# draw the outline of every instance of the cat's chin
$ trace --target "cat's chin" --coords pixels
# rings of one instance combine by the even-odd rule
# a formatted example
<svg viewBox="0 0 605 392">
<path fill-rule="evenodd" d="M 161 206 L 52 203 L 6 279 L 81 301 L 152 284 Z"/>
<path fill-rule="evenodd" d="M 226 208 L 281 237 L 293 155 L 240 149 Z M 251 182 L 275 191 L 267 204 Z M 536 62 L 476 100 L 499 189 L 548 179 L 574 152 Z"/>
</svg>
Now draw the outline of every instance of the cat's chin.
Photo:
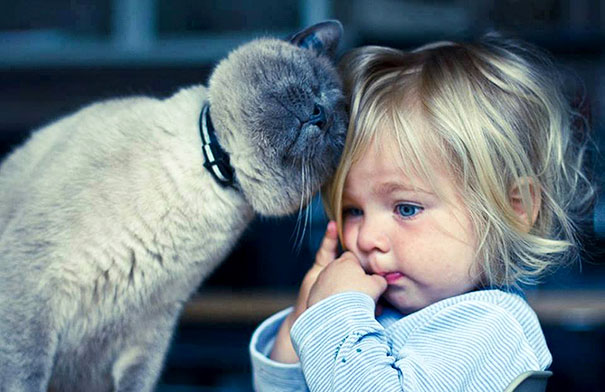
<svg viewBox="0 0 605 392">
<path fill-rule="evenodd" d="M 302 210 L 309 202 L 305 202 L 305 203 L 301 205 L 297 205 L 294 207 L 290 205 L 278 206 L 276 203 L 271 205 L 261 204 L 257 204 L 253 206 L 254 211 L 262 216 L 269 217 L 280 217 L 290 215 L 294 213 Z"/>
<path fill-rule="evenodd" d="M 266 199 L 268 198 L 247 198 L 248 202 L 250 203 L 254 211 L 262 216 L 271 217 L 286 216 L 302 210 L 307 205 L 311 198 L 301 198 L 298 200 L 292 200 L 280 198 Z"/>
<path fill-rule="evenodd" d="M 287 181 L 287 180 L 280 181 L 275 179 L 267 181 L 266 179 L 263 181 L 241 181 L 240 185 L 245 198 L 255 212 L 263 216 L 274 217 L 289 215 L 303 210 L 309 202 L 314 194 L 319 188 L 319 181 L 316 180 L 312 183 L 308 183 L 301 187 L 301 179 Z"/>
</svg>

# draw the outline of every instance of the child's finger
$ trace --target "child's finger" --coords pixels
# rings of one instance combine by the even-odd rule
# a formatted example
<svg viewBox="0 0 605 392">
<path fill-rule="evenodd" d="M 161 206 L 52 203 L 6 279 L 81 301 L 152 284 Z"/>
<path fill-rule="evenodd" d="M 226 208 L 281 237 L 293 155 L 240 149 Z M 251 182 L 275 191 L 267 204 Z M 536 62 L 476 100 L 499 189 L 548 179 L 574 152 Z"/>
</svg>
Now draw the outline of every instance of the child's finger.
<svg viewBox="0 0 605 392">
<path fill-rule="evenodd" d="M 387 285 L 387 281 L 386 280 L 383 276 L 376 274 L 371 274 L 372 278 L 376 281 L 377 285 L 381 288 L 386 289 Z"/>
<path fill-rule="evenodd" d="M 377 289 L 377 293 L 376 300 L 377 300 L 379 296 L 383 294 L 386 290 L 388 285 L 386 280 L 383 276 L 375 274 L 371 274 L 373 275 L 368 275 L 373 279 L 376 289 Z"/>
<path fill-rule="evenodd" d="M 327 226 L 325 234 L 319 249 L 316 255 L 315 265 L 323 268 L 336 258 L 337 254 L 338 244 L 338 236 L 337 231 L 336 222 L 330 221 Z"/>
</svg>

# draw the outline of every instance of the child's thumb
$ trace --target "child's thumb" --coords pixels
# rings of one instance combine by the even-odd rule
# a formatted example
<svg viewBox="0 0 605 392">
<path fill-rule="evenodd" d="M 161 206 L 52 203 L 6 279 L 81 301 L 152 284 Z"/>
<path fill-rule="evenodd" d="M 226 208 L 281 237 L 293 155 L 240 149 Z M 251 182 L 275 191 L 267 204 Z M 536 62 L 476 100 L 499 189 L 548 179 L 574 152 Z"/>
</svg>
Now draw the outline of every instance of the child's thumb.
<svg viewBox="0 0 605 392">
<path fill-rule="evenodd" d="M 338 235 L 337 231 L 336 222 L 330 221 L 327 226 L 322 242 L 316 256 L 315 264 L 321 267 L 324 267 L 336 258 L 337 254 L 338 244 Z"/>
<path fill-rule="evenodd" d="M 386 279 L 382 276 L 377 274 L 373 274 L 369 276 L 375 281 L 376 287 L 379 292 L 378 296 L 382 295 L 386 290 L 388 285 Z"/>
</svg>

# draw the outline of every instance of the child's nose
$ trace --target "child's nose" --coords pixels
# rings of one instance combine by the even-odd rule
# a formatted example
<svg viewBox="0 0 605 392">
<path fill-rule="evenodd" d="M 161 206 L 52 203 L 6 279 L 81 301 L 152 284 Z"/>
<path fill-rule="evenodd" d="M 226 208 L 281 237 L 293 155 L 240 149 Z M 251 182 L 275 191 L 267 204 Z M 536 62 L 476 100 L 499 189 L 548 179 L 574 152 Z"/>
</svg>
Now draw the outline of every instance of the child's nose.
<svg viewBox="0 0 605 392">
<path fill-rule="evenodd" d="M 364 220 L 359 229 L 357 240 L 357 246 L 360 251 L 365 253 L 369 253 L 374 251 L 383 252 L 383 253 L 389 251 L 389 240 L 386 231 L 386 226 L 379 219 L 375 219 L 364 217 Z"/>
</svg>

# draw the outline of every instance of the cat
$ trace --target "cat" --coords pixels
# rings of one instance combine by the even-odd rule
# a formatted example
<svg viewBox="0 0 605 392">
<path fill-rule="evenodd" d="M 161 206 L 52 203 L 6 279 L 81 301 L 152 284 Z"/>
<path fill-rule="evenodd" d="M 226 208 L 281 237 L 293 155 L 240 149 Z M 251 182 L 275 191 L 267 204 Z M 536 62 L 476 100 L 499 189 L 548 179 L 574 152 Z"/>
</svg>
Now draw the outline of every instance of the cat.
<svg viewBox="0 0 605 392">
<path fill-rule="evenodd" d="M 347 119 L 341 83 L 334 64 L 343 25 L 336 21 L 328 21 L 309 27 L 287 39 L 261 38 L 238 47 L 215 67 L 206 86 L 200 85 L 183 88 L 169 98 L 134 97 L 97 102 L 34 132 L 26 143 L 8 156 L 0 166 L 0 391 L 150 391 L 156 384 L 182 306 L 199 285 L 228 254 L 254 215 L 277 216 L 299 211 L 335 169 L 345 141 Z"/>
</svg>

